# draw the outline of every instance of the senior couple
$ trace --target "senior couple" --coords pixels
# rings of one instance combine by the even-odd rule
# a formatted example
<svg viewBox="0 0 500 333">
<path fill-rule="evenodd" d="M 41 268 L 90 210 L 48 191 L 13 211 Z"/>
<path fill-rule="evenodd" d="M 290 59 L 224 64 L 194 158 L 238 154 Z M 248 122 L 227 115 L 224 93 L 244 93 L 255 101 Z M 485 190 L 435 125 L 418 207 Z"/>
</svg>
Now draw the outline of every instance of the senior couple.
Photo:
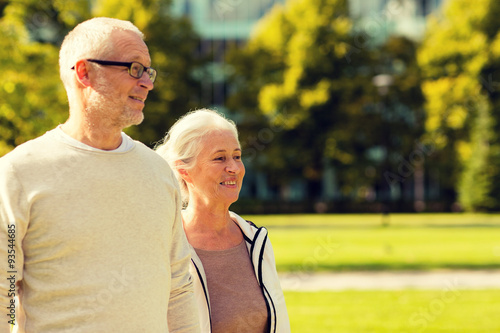
<svg viewBox="0 0 500 333">
<path fill-rule="evenodd" d="M 60 74 L 69 99 L 69 117 L 66 122 L 38 138 L 21 145 L 0 159 L 0 215 L 2 267 L 0 285 L 1 315 L 1 332 L 234 332 L 289 332 L 290 328 L 284 299 L 276 271 L 273 251 L 265 228 L 259 228 L 228 209 L 238 198 L 245 172 L 236 126 L 215 111 L 203 109 L 189 113 L 177 121 L 155 152 L 124 134 L 122 129 L 142 122 L 144 105 L 149 91 L 153 89 L 156 76 L 142 33 L 130 22 L 107 18 L 96 18 L 79 24 L 67 35 L 60 49 Z"/>
</svg>

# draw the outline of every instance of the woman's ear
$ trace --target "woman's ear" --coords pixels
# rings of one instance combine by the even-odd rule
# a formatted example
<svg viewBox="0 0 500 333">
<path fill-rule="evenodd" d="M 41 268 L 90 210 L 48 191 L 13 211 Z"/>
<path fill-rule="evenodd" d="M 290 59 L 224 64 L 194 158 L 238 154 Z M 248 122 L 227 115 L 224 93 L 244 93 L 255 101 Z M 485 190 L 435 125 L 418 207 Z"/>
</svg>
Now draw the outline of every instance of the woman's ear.
<svg viewBox="0 0 500 333">
<path fill-rule="evenodd" d="M 187 183 L 191 183 L 192 181 L 189 174 L 188 170 L 185 168 L 185 164 L 181 161 L 179 160 L 174 163 L 176 169 L 179 174 L 183 180 Z"/>
</svg>

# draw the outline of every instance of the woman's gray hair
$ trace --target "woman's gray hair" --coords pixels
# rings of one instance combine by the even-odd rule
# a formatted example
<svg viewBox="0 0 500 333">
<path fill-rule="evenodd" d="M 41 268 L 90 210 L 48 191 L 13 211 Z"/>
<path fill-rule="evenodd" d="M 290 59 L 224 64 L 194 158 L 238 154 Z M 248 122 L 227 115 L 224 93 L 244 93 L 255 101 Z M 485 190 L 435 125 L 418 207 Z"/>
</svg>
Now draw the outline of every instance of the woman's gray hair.
<svg viewBox="0 0 500 333">
<path fill-rule="evenodd" d="M 71 89 L 74 83 L 72 68 L 78 60 L 93 58 L 104 60 L 110 60 L 105 58 L 113 52 L 114 43 L 111 38 L 113 32 L 117 30 L 135 32 L 141 39 L 145 39 L 143 33 L 134 25 L 131 22 L 112 18 L 102 17 L 98 17 L 82 22 L 66 35 L 60 49 L 59 56 L 60 77 L 68 93 L 71 94 Z"/>
<path fill-rule="evenodd" d="M 166 160 L 175 173 L 180 185 L 184 205 L 188 205 L 189 193 L 187 185 L 178 172 L 178 168 L 187 169 L 192 168 L 195 164 L 198 156 L 201 151 L 201 144 L 205 136 L 215 131 L 223 131 L 230 130 L 238 141 L 238 134 L 236 126 L 234 122 L 226 118 L 221 114 L 213 110 L 205 109 L 201 109 L 188 113 L 179 119 L 170 129 L 163 140 L 163 142 L 155 147 L 156 152 Z"/>
</svg>

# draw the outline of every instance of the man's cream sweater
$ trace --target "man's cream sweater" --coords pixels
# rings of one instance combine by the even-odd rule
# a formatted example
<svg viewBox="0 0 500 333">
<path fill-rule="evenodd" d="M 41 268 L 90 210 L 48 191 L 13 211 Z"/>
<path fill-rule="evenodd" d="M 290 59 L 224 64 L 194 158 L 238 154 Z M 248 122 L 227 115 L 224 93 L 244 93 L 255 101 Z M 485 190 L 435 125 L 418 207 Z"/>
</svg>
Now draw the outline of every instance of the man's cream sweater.
<svg viewBox="0 0 500 333">
<path fill-rule="evenodd" d="M 19 332 L 170 332 L 191 332 L 199 332 L 197 313 L 194 307 L 191 277 L 189 273 L 190 253 L 180 217 L 180 196 L 177 182 L 171 170 L 162 158 L 141 143 L 132 140 L 133 148 L 125 152 L 101 151 L 85 148 L 61 139 L 60 129 L 56 129 L 20 146 L 0 159 L 0 270 L 1 329 L 12 317 L 11 296 L 20 294 L 21 306 L 26 316 L 25 323 L 19 323 Z M 20 290 L 12 291 L 11 282 L 20 283 Z M 22 310 L 17 308 L 14 314 L 19 318 Z"/>
</svg>

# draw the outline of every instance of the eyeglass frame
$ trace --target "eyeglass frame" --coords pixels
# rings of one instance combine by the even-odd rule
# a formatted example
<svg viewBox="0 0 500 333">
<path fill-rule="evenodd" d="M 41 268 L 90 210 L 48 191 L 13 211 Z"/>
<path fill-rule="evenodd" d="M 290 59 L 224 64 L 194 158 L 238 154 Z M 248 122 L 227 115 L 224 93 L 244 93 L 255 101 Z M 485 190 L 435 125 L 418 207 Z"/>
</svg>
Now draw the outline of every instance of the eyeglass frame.
<svg viewBox="0 0 500 333">
<path fill-rule="evenodd" d="M 140 63 L 135 61 L 131 62 L 122 62 L 102 60 L 92 59 L 84 59 L 87 61 L 99 64 L 99 65 L 108 66 L 119 66 L 128 67 L 128 72 L 131 77 L 138 79 L 142 78 L 142 74 L 143 75 L 145 71 L 148 75 L 153 84 L 156 80 L 157 74 L 157 70 L 151 67 L 149 67 L 145 66 Z M 141 75 L 137 77 L 132 74 L 132 66 L 133 64 L 137 64 L 141 66 L 142 66 Z M 74 66 L 70 69 L 74 70 L 76 66 Z"/>
</svg>

